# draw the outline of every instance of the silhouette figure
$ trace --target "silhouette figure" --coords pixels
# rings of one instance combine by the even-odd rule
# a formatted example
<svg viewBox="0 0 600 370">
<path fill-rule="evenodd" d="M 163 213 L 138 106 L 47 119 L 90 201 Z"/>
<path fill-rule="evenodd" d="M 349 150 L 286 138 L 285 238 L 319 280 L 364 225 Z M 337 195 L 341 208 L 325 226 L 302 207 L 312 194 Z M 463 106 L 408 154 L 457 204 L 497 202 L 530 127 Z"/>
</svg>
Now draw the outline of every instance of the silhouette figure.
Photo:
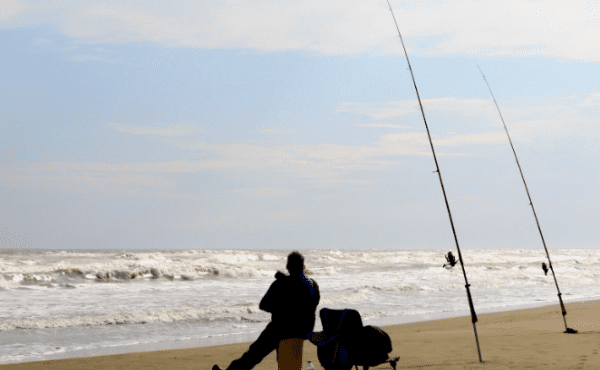
<svg viewBox="0 0 600 370">
<path fill-rule="evenodd" d="M 302 351 L 302 342 L 313 329 L 315 322 L 315 311 L 320 299 L 318 283 L 304 274 L 304 258 L 299 252 L 293 252 L 288 255 L 287 264 L 288 276 L 278 271 L 275 275 L 276 279 L 271 285 L 259 304 L 260 309 L 272 314 L 271 321 L 263 331 L 258 338 L 240 358 L 233 361 L 225 370 L 250 370 L 275 349 L 279 360 L 280 344 L 284 343 L 285 357 L 289 351 Z M 222 370 L 218 365 L 214 365 L 212 370 Z"/>
<path fill-rule="evenodd" d="M 546 276 L 548 272 L 548 268 L 545 263 L 542 263 L 542 268 L 545 274 Z"/>
<path fill-rule="evenodd" d="M 451 251 L 445 256 L 445 257 L 448 263 L 443 265 L 443 267 L 446 267 L 448 265 L 452 267 L 454 267 L 455 266 L 457 262 L 454 256 Z"/>
</svg>

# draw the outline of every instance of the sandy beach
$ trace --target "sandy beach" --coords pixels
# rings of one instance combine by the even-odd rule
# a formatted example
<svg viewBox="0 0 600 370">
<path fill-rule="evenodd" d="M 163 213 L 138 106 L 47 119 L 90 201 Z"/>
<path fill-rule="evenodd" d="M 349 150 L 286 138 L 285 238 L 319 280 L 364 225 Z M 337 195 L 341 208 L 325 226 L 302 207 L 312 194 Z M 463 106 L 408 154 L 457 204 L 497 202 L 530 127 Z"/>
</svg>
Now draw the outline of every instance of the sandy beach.
<svg viewBox="0 0 600 370">
<path fill-rule="evenodd" d="M 478 315 L 477 327 L 484 363 L 479 363 L 472 325 L 469 317 L 431 321 L 384 327 L 393 340 L 392 356 L 401 356 L 398 369 L 428 368 L 434 369 L 600 369 L 600 328 L 598 321 L 600 314 L 600 300 L 566 304 L 568 326 L 577 330 L 579 334 L 565 334 L 563 321 L 558 305 L 538 308 Z M 210 369 L 215 362 L 224 367 L 232 360 L 240 356 L 248 347 L 247 343 L 189 349 L 146 352 L 126 354 L 1 365 L 0 370 L 25 369 L 157 369 Z M 312 360 L 317 370 L 322 370 L 316 355 L 316 347 L 305 341 L 303 361 Z M 277 364 L 274 352 L 254 369 L 259 370 L 276 369 Z M 390 365 L 381 365 L 378 369 L 390 369 Z"/>
</svg>

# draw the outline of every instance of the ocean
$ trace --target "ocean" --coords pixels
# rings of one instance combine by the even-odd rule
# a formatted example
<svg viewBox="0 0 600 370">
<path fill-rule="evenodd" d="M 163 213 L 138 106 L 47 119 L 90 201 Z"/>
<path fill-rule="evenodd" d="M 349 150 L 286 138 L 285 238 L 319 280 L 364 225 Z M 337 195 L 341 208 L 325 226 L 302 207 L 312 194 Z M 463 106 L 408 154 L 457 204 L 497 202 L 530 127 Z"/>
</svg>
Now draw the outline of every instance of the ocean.
<svg viewBox="0 0 600 370">
<path fill-rule="evenodd" d="M 0 258 L 0 364 L 166 349 L 189 348 L 254 340 L 270 320 L 270 315 L 258 309 L 258 303 L 274 279 L 276 270 L 285 271 L 287 250 L 1 250 Z M 463 275 L 459 264 L 451 270 L 442 268 L 447 250 L 303 250 L 308 274 L 320 285 L 321 301 L 318 308 L 353 308 L 360 312 L 365 324 L 388 325 L 469 315 Z M 557 292 L 550 272 L 546 277 L 540 265 L 546 261 L 544 249 L 463 250 L 463 258 L 477 314 L 558 304 Z M 550 250 L 553 264 L 565 302 L 599 299 L 600 250 L 571 250 Z M 557 321 L 563 322 L 557 310 Z"/>
</svg>

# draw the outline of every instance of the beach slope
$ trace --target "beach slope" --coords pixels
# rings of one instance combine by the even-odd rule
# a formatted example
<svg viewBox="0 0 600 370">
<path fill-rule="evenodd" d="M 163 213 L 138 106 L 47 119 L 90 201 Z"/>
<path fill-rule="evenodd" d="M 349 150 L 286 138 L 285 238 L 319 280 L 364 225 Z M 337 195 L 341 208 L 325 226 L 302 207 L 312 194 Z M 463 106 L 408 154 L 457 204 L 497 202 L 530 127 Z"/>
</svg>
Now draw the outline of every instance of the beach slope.
<svg viewBox="0 0 600 370">
<path fill-rule="evenodd" d="M 565 334 L 563 321 L 558 305 L 539 308 L 478 315 L 477 327 L 484 364 L 479 363 L 473 328 L 470 317 L 464 317 L 384 327 L 392 339 L 394 349 L 391 355 L 401 357 L 398 369 L 514 369 L 600 369 L 600 300 L 566 304 L 568 326 L 577 330 L 579 334 Z M 80 370 L 105 369 L 210 370 L 213 364 L 217 363 L 224 367 L 248 349 L 248 343 L 190 349 L 157 351 L 94 357 L 0 365 L 0 370 L 21 370 L 38 369 L 51 370 L 76 369 Z M 317 359 L 315 346 L 305 341 L 303 361 L 312 360 L 317 370 L 323 370 Z M 274 352 L 257 366 L 255 370 L 273 370 L 277 368 Z M 381 369 L 392 369 L 388 364 L 377 367 Z"/>
</svg>

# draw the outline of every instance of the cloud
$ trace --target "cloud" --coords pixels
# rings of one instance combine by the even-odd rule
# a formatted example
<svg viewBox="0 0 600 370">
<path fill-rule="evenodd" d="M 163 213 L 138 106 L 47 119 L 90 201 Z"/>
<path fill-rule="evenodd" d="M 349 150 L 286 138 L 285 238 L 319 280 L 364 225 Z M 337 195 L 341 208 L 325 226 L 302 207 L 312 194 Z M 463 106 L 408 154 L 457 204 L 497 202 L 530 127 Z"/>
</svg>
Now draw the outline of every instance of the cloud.
<svg viewBox="0 0 600 370">
<path fill-rule="evenodd" d="M 358 127 L 377 128 L 386 128 L 403 129 L 412 128 L 409 126 L 405 126 L 393 124 L 375 123 L 371 123 L 373 124 L 359 124 L 355 125 Z"/>
<path fill-rule="evenodd" d="M 229 143 L 231 144 L 209 144 L 201 142 L 191 144 L 179 144 L 184 148 L 202 152 L 211 157 L 220 157 L 220 159 L 212 159 L 199 162 L 193 166 L 206 166 L 210 165 L 212 170 L 231 170 L 235 169 L 254 170 L 272 170 L 307 182 L 317 187 L 330 187 L 345 184 L 367 184 L 371 182 L 353 179 L 351 173 L 355 171 L 381 171 L 393 165 L 393 161 L 372 158 L 377 155 L 376 150 L 365 146 L 351 146 L 335 144 L 317 144 L 291 145 L 279 147 L 265 147 L 256 145 Z"/>
<path fill-rule="evenodd" d="M 378 148 L 369 146 L 354 146 L 339 144 L 318 144 L 312 145 L 295 146 L 293 150 L 298 154 L 311 158 L 336 161 L 356 161 L 360 159 L 378 154 Z"/>
<path fill-rule="evenodd" d="M 261 230 L 278 229 L 283 225 L 277 221 L 285 221 L 284 227 L 289 227 L 289 222 L 298 220 L 308 212 L 304 209 L 288 209 L 284 211 L 262 208 L 264 209 L 243 210 L 239 210 L 218 214 L 205 214 L 191 222 L 190 229 L 194 230 L 200 228 L 216 232 L 232 233 L 232 230 L 238 231 L 242 231 L 246 233 L 250 230 Z"/>
<path fill-rule="evenodd" d="M 269 178 L 281 176 L 319 188 L 350 186 L 357 188 L 374 184 L 378 176 L 365 176 L 365 172 L 385 172 L 397 166 L 402 156 L 432 156 L 429 141 L 424 129 L 410 132 L 398 132 L 381 135 L 373 141 L 352 145 L 337 143 L 299 144 L 271 146 L 249 143 L 210 143 L 202 141 L 172 141 L 172 144 L 188 151 L 191 157 L 202 159 L 143 163 L 41 163 L 23 168 L 11 167 L 10 171 L 0 172 L 0 183 L 9 186 L 28 186 L 61 188 L 69 190 L 140 194 L 174 192 L 178 182 L 170 179 L 172 174 L 214 173 L 226 176 L 232 174 L 268 174 Z M 438 125 L 431 137 L 438 156 L 494 156 L 495 149 L 509 144 L 496 111 L 489 100 L 446 98 L 424 100 L 428 110 L 446 115 L 448 111 L 458 113 L 449 124 Z M 576 136 L 588 138 L 598 134 L 597 118 L 584 116 L 573 101 L 571 105 L 565 104 L 523 107 L 507 106 L 503 113 L 513 142 L 527 142 L 542 147 L 550 147 L 558 140 Z M 113 125 L 117 131 L 143 135 L 181 136 L 198 133 L 194 127 L 185 125 L 173 125 L 160 128 Z M 415 101 L 379 103 L 359 103 L 345 102 L 340 110 L 375 117 L 389 111 L 391 107 L 415 105 Z M 280 196 L 290 194 L 288 190 L 266 184 L 264 187 L 238 189 L 233 192 L 254 197 Z M 598 104 L 600 97 L 598 93 L 589 95 L 584 104 Z M 467 126 L 457 124 L 470 114 L 475 125 Z M 391 125 L 374 123 L 368 127 L 389 127 Z"/>
<path fill-rule="evenodd" d="M 3 16 L 12 20 L 11 26 L 23 25 L 52 24 L 63 33 L 81 42 L 94 43 L 113 43 L 149 41 L 166 46 L 178 46 L 213 49 L 247 49 L 269 52 L 300 50 L 330 55 L 337 55 L 361 53 L 395 54 L 402 53 L 386 1 L 348 0 L 343 2 L 330 0 L 305 0 L 301 2 L 289 0 L 271 0 L 243 2 L 224 1 L 220 2 L 180 0 L 174 8 L 159 0 L 119 2 L 104 0 L 89 0 L 85 2 L 62 0 L 47 1 L 25 10 L 23 3 L 12 0 L 3 0 L 8 12 Z M 600 37 L 597 31 L 600 15 L 600 6 L 584 0 L 517 1 L 513 0 L 403 1 L 393 0 L 392 5 L 410 53 L 425 55 L 524 56 L 546 56 L 569 60 L 600 61 Z M 418 40 L 429 40 L 426 44 Z"/>
<path fill-rule="evenodd" d="M 201 130 L 193 126 L 189 125 L 179 124 L 157 128 L 158 127 L 143 127 L 121 126 L 116 124 L 112 124 L 117 131 L 138 135 L 166 136 L 184 136 L 195 135 L 199 134 Z"/>
<path fill-rule="evenodd" d="M 0 21 L 7 21 L 17 16 L 18 14 L 23 13 L 30 8 L 21 1 L 11 0 L 0 0 Z M 0 28 L 4 28 L 2 23 L 0 23 Z"/>
<path fill-rule="evenodd" d="M 383 103 L 367 103 L 345 102 L 341 102 L 336 108 L 336 113 L 343 113 L 348 112 L 361 114 L 376 119 L 381 119 L 394 117 L 411 113 L 419 109 L 417 100 L 410 100 L 408 101 L 398 101 Z"/>
<path fill-rule="evenodd" d="M 411 132 L 413 133 L 388 134 L 381 137 L 378 145 L 389 155 L 404 155 L 408 154 L 419 155 L 431 155 L 431 147 L 426 133 Z M 443 138 L 432 138 L 433 144 L 436 149 L 443 148 L 447 149 L 467 145 L 493 145 L 506 143 L 506 134 L 501 131 L 475 134 L 459 135 L 449 135 Z M 449 155 L 450 153 L 444 153 L 436 150 L 437 155 Z M 462 153 L 452 153 L 454 155 L 465 156 L 468 154 Z"/>
<path fill-rule="evenodd" d="M 34 44 L 37 46 L 44 46 L 48 45 L 52 43 L 52 41 L 48 39 L 39 38 L 35 40 Z"/>
<path fill-rule="evenodd" d="M 173 142 L 178 146 L 204 158 L 196 161 L 188 160 L 165 162 L 137 163 L 41 163 L 13 171 L 3 182 L 26 186 L 63 188 L 67 190 L 121 192 L 132 191 L 137 188 L 147 192 L 149 188 L 174 189 L 177 183 L 167 178 L 172 174 L 213 172 L 220 173 L 242 170 L 246 172 L 271 171 L 302 181 L 314 187 L 328 188 L 346 185 L 365 186 L 373 183 L 372 177 L 365 181 L 363 173 L 367 171 L 385 171 L 397 166 L 397 156 L 431 156 L 428 138 L 424 132 L 405 132 L 382 135 L 374 143 L 359 145 L 348 145 L 335 143 L 301 144 L 268 147 L 255 144 L 233 143 Z M 447 134 L 433 139 L 439 155 L 466 155 L 468 145 L 493 145 L 506 142 L 502 132 L 487 132 L 474 134 Z M 185 135 L 194 132 L 192 127 L 177 125 L 160 128 L 114 126 L 118 131 L 149 135 Z M 289 194 L 287 190 L 275 187 L 239 189 L 235 191 L 249 196 L 277 196 Z M 456 102 L 451 99 L 438 99 L 433 102 L 439 107 Z"/>
<path fill-rule="evenodd" d="M 292 192 L 288 190 L 277 188 L 246 188 L 242 189 L 238 189 L 234 190 L 235 193 L 239 193 L 255 197 L 268 197 L 286 195 L 292 194 Z"/>
<path fill-rule="evenodd" d="M 74 55 L 70 57 L 71 60 L 76 62 L 95 61 L 99 61 L 113 63 L 118 61 L 114 60 L 108 59 L 102 56 L 94 55 Z"/>
<path fill-rule="evenodd" d="M 566 97 L 562 97 L 561 99 L 566 100 L 571 100 L 576 98 L 579 96 L 576 94 L 574 94 Z"/>
<path fill-rule="evenodd" d="M 600 92 L 595 92 L 597 93 L 590 94 L 580 105 L 580 107 L 587 107 L 600 105 Z"/>
<path fill-rule="evenodd" d="M 444 97 L 446 98 L 424 99 L 422 101 L 425 109 L 430 110 L 448 112 L 454 111 L 455 112 L 459 112 L 463 114 L 479 114 L 488 111 L 492 106 L 491 100 L 479 99 L 465 99 L 450 97 Z"/>
<path fill-rule="evenodd" d="M 295 221 L 300 219 L 302 215 L 306 213 L 306 211 L 296 210 L 290 210 L 292 211 L 287 211 L 271 212 L 267 213 L 267 217 L 268 217 L 275 220 L 286 221 Z"/>
<path fill-rule="evenodd" d="M 503 144 L 507 142 L 507 138 L 505 132 L 501 131 L 492 132 L 476 134 L 462 135 L 453 135 L 443 139 L 434 139 L 433 141 L 435 146 L 446 147 L 451 147 L 465 145 L 471 145 L 475 144 L 480 145 L 490 145 Z"/>
<path fill-rule="evenodd" d="M 336 199 L 340 199 L 343 198 L 342 196 L 338 195 L 318 195 L 310 197 L 313 199 L 320 200 Z"/>
<path fill-rule="evenodd" d="M 414 113 L 420 111 L 418 100 L 411 100 L 393 101 L 380 103 L 374 102 L 359 103 L 355 102 L 341 102 L 336 108 L 336 112 L 341 113 L 349 112 L 367 116 L 374 119 L 379 119 L 390 118 Z M 425 111 L 458 112 L 467 115 L 479 114 L 488 110 L 491 106 L 491 101 L 480 99 L 463 99 L 450 97 L 448 98 L 423 99 L 422 102 Z"/>
<path fill-rule="evenodd" d="M 503 141 L 502 123 L 492 100 L 476 99 L 463 99 L 451 97 L 426 99 L 422 101 L 430 128 L 435 128 L 432 132 L 434 145 L 449 148 L 467 145 L 496 145 Z M 569 103 L 524 106 L 505 105 L 501 107 L 505 122 L 513 140 L 530 142 L 538 141 L 542 136 L 546 139 L 594 133 L 598 131 L 597 120 L 578 108 L 600 105 L 600 92 L 589 95 L 579 106 L 571 98 Z M 338 105 L 337 111 L 362 115 L 375 119 L 397 116 L 406 116 L 405 120 L 419 119 L 419 125 L 423 125 L 418 106 L 417 100 L 406 100 L 386 102 L 343 102 Z M 392 153 L 399 154 L 416 154 L 430 151 L 425 134 L 407 132 L 381 136 L 380 143 Z M 391 149 L 391 143 L 403 143 L 401 148 Z"/>
<path fill-rule="evenodd" d="M 548 139 L 559 138 L 564 139 L 568 137 L 579 137 L 583 138 L 598 134 L 599 130 L 597 117 L 589 114 L 582 109 L 582 104 L 577 105 L 573 100 L 570 104 L 560 104 L 523 107 L 508 106 L 507 109 L 502 108 L 503 115 L 512 140 L 532 142 L 548 142 Z M 498 116 L 497 122 L 501 122 Z M 594 98 L 592 94 L 589 98 Z"/>
<path fill-rule="evenodd" d="M 259 133 L 263 135 L 274 136 L 287 135 L 288 133 L 288 131 L 279 129 L 269 128 L 271 129 L 262 129 L 258 131 Z"/>
<path fill-rule="evenodd" d="M 428 139 L 426 133 L 410 132 L 412 133 L 389 134 L 381 136 L 378 145 L 384 152 L 390 155 L 404 155 L 408 154 L 419 155 L 431 155 L 431 151 Z"/>
<path fill-rule="evenodd" d="M 176 185 L 173 181 L 162 178 L 159 174 L 143 174 L 119 171 L 109 164 L 95 165 L 76 163 L 45 163 L 29 166 L 24 168 L 8 167 L 0 168 L 0 185 L 14 187 L 44 188 L 45 189 L 73 191 L 83 193 L 96 192 L 115 195 L 143 196 L 164 194 L 165 190 L 173 189 Z"/>
</svg>

